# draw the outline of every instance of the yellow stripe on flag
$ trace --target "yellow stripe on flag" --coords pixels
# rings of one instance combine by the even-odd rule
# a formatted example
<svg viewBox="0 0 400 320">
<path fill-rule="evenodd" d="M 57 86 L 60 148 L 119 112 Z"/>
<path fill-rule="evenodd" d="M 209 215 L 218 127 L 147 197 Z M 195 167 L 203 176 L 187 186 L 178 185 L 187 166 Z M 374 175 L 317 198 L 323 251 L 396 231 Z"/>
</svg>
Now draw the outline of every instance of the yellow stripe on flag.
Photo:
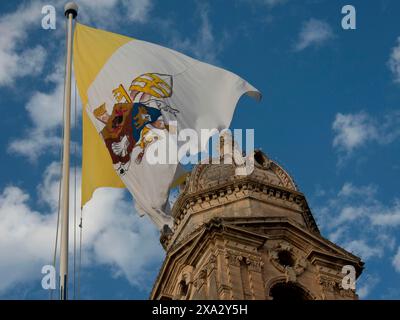
<svg viewBox="0 0 400 320">
<path fill-rule="evenodd" d="M 74 70 L 78 88 L 82 103 L 83 109 L 86 107 L 88 101 L 87 90 L 107 61 L 117 49 L 133 39 L 128 37 L 97 29 L 76 23 L 74 35 L 73 58 L 74 56 Z M 83 123 L 82 160 L 82 195 L 81 206 L 83 207 L 91 198 L 96 189 L 102 187 L 109 187 L 124 188 L 125 186 L 114 170 L 111 159 L 102 139 L 87 114 L 84 109 L 82 119 Z"/>
</svg>

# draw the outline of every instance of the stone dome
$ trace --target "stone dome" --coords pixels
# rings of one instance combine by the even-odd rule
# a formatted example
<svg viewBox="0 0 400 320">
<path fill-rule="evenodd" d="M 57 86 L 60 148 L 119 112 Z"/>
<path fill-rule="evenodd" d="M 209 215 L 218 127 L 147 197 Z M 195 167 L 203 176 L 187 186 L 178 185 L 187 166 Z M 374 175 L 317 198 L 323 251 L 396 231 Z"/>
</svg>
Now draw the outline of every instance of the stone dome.
<svg viewBox="0 0 400 320">
<path fill-rule="evenodd" d="M 254 153 L 254 169 L 252 173 L 247 175 L 239 175 L 235 174 L 238 167 L 235 163 L 229 164 L 201 163 L 195 166 L 184 182 L 180 187 L 180 193 L 172 208 L 172 215 L 174 219 L 174 230 L 173 235 L 163 237 L 162 243 L 166 246 L 179 242 L 196 229 L 214 218 L 230 220 L 237 224 L 240 220 L 244 221 L 257 219 L 264 221 L 283 221 L 289 220 L 293 223 L 312 232 L 319 234 L 319 230 L 310 210 L 305 197 L 298 189 L 290 175 L 278 164 L 262 152 L 257 149 Z"/>
<path fill-rule="evenodd" d="M 194 193 L 211 188 L 246 179 L 249 179 L 280 187 L 280 188 L 298 191 L 297 187 L 290 175 L 278 164 L 270 159 L 261 150 L 256 150 L 254 153 L 254 171 L 248 176 L 235 175 L 236 164 L 200 164 L 195 166 L 187 180 L 183 189 L 183 193 Z"/>
</svg>

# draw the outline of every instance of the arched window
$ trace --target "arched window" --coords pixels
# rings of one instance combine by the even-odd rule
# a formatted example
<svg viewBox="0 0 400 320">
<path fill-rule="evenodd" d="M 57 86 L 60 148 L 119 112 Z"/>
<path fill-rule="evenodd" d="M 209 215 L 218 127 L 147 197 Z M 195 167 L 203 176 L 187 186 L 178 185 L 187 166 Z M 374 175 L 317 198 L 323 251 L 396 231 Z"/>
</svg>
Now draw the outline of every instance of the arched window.
<svg viewBox="0 0 400 320">
<path fill-rule="evenodd" d="M 255 150 L 254 153 L 254 157 L 255 161 L 263 167 L 267 166 L 268 160 L 264 154 L 259 150 Z"/>
<path fill-rule="evenodd" d="M 295 263 L 294 259 L 292 255 L 289 251 L 285 250 L 282 250 L 278 252 L 278 261 L 282 266 L 287 267 L 293 267 Z"/>
<path fill-rule="evenodd" d="M 269 295 L 271 296 L 273 300 L 280 301 L 298 301 L 311 300 L 312 298 L 306 291 L 299 286 L 293 283 L 289 282 L 290 283 L 278 283 L 274 285 L 271 287 Z"/>
</svg>

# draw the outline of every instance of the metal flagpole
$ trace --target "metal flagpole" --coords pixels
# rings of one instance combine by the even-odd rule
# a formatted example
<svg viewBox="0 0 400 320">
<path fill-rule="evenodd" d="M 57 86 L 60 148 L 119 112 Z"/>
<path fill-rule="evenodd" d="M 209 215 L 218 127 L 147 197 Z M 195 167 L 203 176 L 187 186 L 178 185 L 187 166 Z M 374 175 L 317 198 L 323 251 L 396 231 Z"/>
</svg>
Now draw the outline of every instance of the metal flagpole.
<svg viewBox="0 0 400 320">
<path fill-rule="evenodd" d="M 69 220 L 69 185 L 70 163 L 70 129 L 71 107 L 71 71 L 72 67 L 71 63 L 72 59 L 72 30 L 73 20 L 77 15 L 78 7 L 74 2 L 70 2 L 65 5 L 64 9 L 65 15 L 68 19 L 67 26 L 67 50 L 65 87 L 64 120 L 63 154 L 62 173 L 61 198 L 61 230 L 60 253 L 60 300 L 67 300 L 68 296 L 68 254 Z"/>
</svg>

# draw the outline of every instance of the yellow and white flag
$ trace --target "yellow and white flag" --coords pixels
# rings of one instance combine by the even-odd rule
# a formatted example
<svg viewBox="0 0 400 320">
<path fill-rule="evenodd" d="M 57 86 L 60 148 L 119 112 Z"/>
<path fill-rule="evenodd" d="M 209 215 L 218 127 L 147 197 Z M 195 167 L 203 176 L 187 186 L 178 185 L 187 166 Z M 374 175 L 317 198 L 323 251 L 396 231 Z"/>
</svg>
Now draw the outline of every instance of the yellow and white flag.
<svg viewBox="0 0 400 320">
<path fill-rule="evenodd" d="M 170 186 L 176 176 L 177 164 L 172 163 L 160 164 L 149 164 L 145 156 L 150 147 L 154 148 L 169 133 L 189 128 L 198 132 L 202 129 L 223 129 L 229 127 L 237 101 L 245 93 L 260 99 L 259 91 L 237 75 L 217 67 L 204 63 L 172 50 L 158 45 L 93 28 L 77 23 L 74 36 L 74 71 L 83 106 L 82 207 L 90 198 L 97 187 L 127 187 L 135 199 L 137 207 L 148 215 L 160 229 L 166 224 L 172 227 L 172 220 L 165 208 Z"/>
</svg>

